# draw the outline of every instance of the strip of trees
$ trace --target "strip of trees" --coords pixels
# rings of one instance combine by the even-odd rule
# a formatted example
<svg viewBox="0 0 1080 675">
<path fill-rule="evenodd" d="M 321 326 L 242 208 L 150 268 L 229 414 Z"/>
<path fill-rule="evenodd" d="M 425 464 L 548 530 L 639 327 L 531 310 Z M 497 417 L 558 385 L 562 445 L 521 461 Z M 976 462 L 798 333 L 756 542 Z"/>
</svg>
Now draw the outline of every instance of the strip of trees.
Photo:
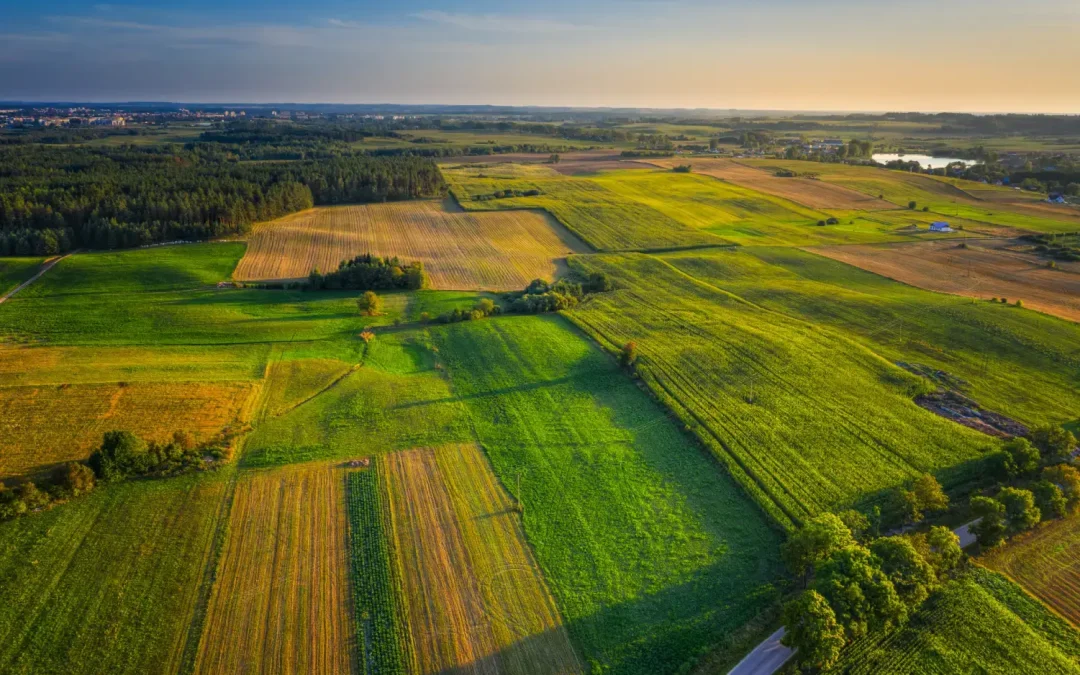
<svg viewBox="0 0 1080 675">
<path fill-rule="evenodd" d="M 372 291 L 377 290 L 418 290 L 427 286 L 427 277 L 421 261 L 405 263 L 394 257 L 384 258 L 367 253 L 346 261 L 342 261 L 337 270 L 326 274 L 320 273 L 318 269 L 313 270 L 308 277 L 307 288 L 311 290 L 332 290 L 343 289 Z"/>
</svg>

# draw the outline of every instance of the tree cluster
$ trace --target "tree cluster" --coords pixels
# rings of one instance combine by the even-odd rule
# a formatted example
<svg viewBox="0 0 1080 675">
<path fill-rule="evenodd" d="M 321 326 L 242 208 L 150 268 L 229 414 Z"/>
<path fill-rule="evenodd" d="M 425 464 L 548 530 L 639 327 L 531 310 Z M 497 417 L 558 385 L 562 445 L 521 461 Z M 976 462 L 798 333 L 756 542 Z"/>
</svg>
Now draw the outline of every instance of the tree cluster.
<svg viewBox="0 0 1080 675">
<path fill-rule="evenodd" d="M 337 290 L 341 289 L 360 290 L 418 290 L 425 287 L 427 278 L 421 261 L 404 263 L 396 257 L 384 258 L 367 253 L 341 263 L 337 270 L 324 275 L 316 269 L 309 274 L 307 288 L 314 290 Z"/>
</svg>

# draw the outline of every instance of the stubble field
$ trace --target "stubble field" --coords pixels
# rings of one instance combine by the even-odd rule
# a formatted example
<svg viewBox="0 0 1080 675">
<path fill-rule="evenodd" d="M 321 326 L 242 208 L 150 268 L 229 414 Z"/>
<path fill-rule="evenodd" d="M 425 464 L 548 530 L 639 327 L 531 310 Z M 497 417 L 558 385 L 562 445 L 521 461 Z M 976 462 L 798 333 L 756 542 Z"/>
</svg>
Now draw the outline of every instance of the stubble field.
<svg viewBox="0 0 1080 675">
<path fill-rule="evenodd" d="M 450 203 L 415 201 L 373 205 L 333 207 L 314 209 L 257 226 L 233 277 L 241 281 L 303 278 L 316 268 L 324 273 L 335 270 L 340 262 L 363 253 L 400 257 L 404 262 L 422 261 L 434 289 L 481 290 L 518 290 L 537 277 L 551 280 L 561 268 L 560 259 L 571 253 L 587 251 L 587 247 L 548 216 L 540 211 L 520 210 L 486 213 L 463 213 Z"/>
<path fill-rule="evenodd" d="M 1074 624 L 1080 623 L 1080 567 L 1077 563 L 1080 552 L 1080 528 L 1076 518 L 1066 518 L 1049 522 L 1032 531 L 1013 538 L 1005 545 L 990 551 L 980 558 L 980 563 L 1011 578 Z"/>
</svg>

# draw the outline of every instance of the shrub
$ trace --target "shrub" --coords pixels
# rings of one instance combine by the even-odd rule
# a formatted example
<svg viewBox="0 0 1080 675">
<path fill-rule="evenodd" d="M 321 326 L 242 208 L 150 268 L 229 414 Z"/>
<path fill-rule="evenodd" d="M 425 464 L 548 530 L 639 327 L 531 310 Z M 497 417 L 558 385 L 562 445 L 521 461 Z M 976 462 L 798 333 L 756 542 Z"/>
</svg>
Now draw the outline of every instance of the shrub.
<svg viewBox="0 0 1080 675">
<path fill-rule="evenodd" d="M 913 200 L 908 202 L 908 207 L 911 211 L 912 210 L 916 209 L 917 205 L 916 201 Z"/>
<path fill-rule="evenodd" d="M 636 342 L 630 341 L 625 344 L 621 349 L 619 358 L 620 364 L 626 367 L 631 367 L 636 363 L 638 355 L 638 348 Z"/>
<path fill-rule="evenodd" d="M 54 484 L 60 488 L 64 493 L 73 497 L 77 497 L 92 491 L 95 485 L 95 475 L 93 469 L 81 462 L 69 462 L 54 470 L 52 479 Z"/>
<path fill-rule="evenodd" d="M 376 316 L 380 314 L 383 306 L 383 300 L 377 294 L 372 291 L 367 291 L 356 301 L 358 310 L 362 313 L 371 316 Z"/>
</svg>

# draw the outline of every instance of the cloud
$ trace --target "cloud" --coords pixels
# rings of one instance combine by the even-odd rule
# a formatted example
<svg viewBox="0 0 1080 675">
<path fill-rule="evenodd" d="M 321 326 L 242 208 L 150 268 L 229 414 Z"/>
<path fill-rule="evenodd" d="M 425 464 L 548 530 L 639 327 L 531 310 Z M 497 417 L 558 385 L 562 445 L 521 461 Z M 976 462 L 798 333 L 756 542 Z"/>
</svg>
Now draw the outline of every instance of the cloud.
<svg viewBox="0 0 1080 675">
<path fill-rule="evenodd" d="M 423 20 L 475 31 L 511 32 L 516 33 L 548 33 L 589 30 L 587 26 L 575 25 L 547 19 L 490 14 L 486 15 L 453 14 L 437 10 L 426 10 L 409 15 L 412 17 Z"/>
</svg>

